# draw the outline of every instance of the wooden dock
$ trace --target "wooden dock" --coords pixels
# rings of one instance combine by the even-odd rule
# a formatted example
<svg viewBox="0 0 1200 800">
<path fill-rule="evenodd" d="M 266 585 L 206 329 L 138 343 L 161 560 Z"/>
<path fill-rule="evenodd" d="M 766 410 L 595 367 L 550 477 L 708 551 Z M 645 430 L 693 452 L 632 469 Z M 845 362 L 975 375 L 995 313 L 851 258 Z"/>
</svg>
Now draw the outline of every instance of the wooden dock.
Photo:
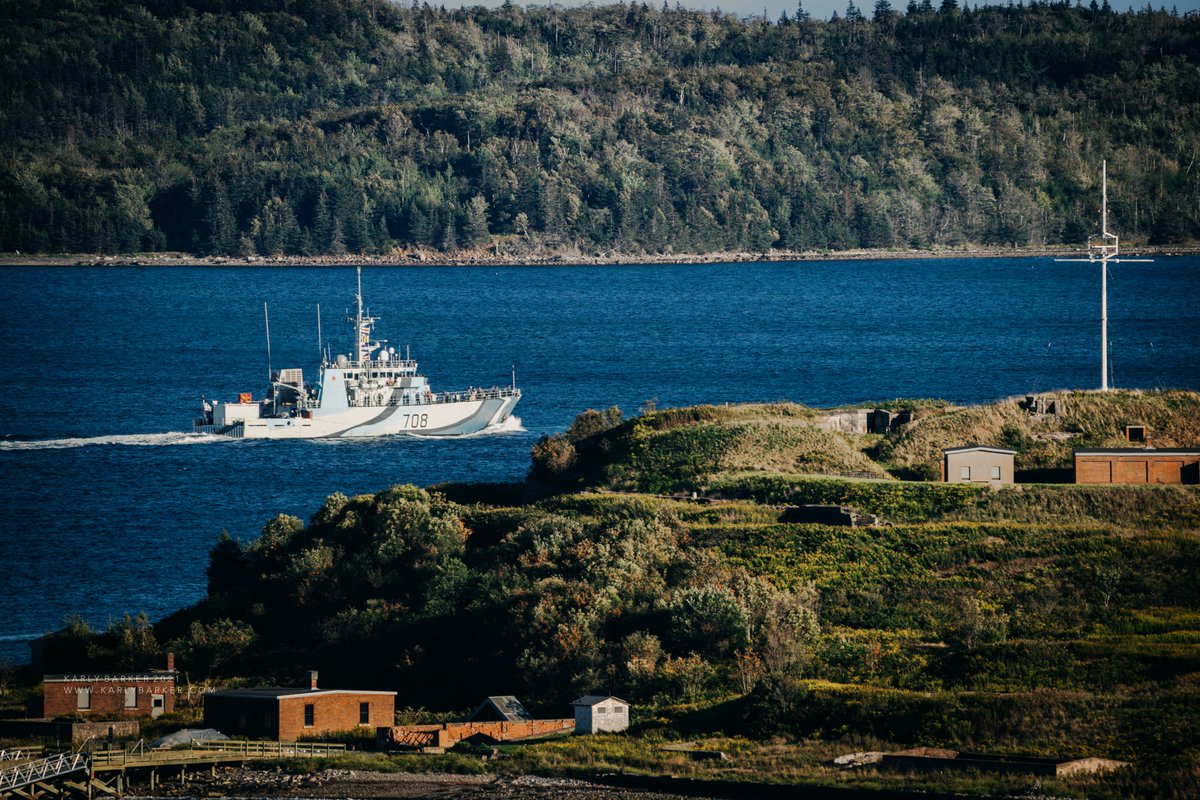
<svg viewBox="0 0 1200 800">
<path fill-rule="evenodd" d="M 153 750 L 140 745 L 129 749 L 57 754 L 43 758 L 10 761 L 11 765 L 0 769 L 0 800 L 33 800 L 75 798 L 122 797 L 133 783 L 144 784 L 152 791 L 166 780 L 186 785 L 189 777 L 206 770 L 213 774 L 219 764 L 242 764 L 255 760 L 336 756 L 346 752 L 346 745 L 312 743 L 228 741 L 195 741 L 188 748 Z"/>
</svg>

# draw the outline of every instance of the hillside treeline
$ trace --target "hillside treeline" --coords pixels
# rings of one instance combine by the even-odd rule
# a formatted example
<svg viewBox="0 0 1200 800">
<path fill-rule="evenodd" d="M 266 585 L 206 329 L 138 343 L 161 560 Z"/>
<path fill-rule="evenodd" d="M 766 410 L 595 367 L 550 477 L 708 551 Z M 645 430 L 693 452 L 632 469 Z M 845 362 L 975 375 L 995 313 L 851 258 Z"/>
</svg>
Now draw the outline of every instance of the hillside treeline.
<svg viewBox="0 0 1200 800">
<path fill-rule="evenodd" d="M 1100 159 L 1108 158 L 1113 226 L 1125 235 L 1166 244 L 1200 235 L 1200 17 L 1150 10 L 1117 14 L 1107 5 L 1036 4 L 972 9 L 948 0 L 893 9 L 887 0 L 820 22 L 799 10 L 773 21 L 637 4 L 452 10 L 369 0 L 201 1 L 31 0 L 0 5 L 0 251 L 181 251 L 230 254 L 385 252 L 397 247 L 555 249 L 568 253 L 706 251 L 1079 242 L 1095 229 Z"/>
</svg>

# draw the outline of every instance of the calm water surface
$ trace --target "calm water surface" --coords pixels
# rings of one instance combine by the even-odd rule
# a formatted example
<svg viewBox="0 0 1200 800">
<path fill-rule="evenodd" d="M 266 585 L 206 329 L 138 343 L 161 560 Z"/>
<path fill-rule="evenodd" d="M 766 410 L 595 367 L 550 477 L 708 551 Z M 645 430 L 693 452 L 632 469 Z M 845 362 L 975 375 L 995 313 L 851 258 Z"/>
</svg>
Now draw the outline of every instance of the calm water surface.
<svg viewBox="0 0 1200 800">
<path fill-rule="evenodd" d="M 516 410 L 524 429 L 452 441 L 395 438 L 354 442 L 221 442 L 185 435 L 204 395 L 213 398 L 262 391 L 267 376 L 261 304 L 270 302 L 273 367 L 301 367 L 313 379 L 317 360 L 316 305 L 322 304 L 325 336 L 343 353 L 350 348 L 349 328 L 342 321 L 354 297 L 353 268 L 0 268 L 0 339 L 7 362 L 0 404 L 0 659 L 25 660 L 27 640 L 57 627 L 75 611 L 101 626 L 122 612 L 144 610 L 156 618 L 203 596 L 206 553 L 222 529 L 245 540 L 279 511 L 309 517 L 328 494 L 370 492 L 396 483 L 520 479 L 527 469 L 529 448 L 540 435 L 563 430 L 583 408 L 617 405 L 631 413 L 653 397 L 660 406 L 786 399 L 819 406 L 915 395 L 979 402 L 1035 390 L 1094 387 L 1099 383 L 1098 267 L 1042 259 L 1000 259 L 687 266 L 459 268 L 403 267 L 364 270 L 364 297 L 382 320 L 376 332 L 398 347 L 408 344 L 436 390 L 506 383 L 513 363 L 525 396 Z M 1179 257 L 1113 267 L 1110 285 L 1112 373 L 1118 387 L 1200 386 L 1200 259 Z"/>
</svg>

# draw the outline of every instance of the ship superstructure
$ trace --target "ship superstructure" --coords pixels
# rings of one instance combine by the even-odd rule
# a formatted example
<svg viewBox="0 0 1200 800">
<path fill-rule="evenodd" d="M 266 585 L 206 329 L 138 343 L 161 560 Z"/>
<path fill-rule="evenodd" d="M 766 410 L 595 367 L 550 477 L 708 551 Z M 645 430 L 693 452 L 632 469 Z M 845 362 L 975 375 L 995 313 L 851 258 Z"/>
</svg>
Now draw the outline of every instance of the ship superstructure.
<svg viewBox="0 0 1200 800">
<path fill-rule="evenodd" d="M 376 318 L 364 309 L 359 267 L 355 317 L 350 318 L 354 328 L 355 352 L 331 356 L 323 351 L 316 384 L 306 386 L 301 369 L 283 369 L 271 373 L 271 385 L 265 398 L 255 400 L 251 393 L 242 393 L 236 402 L 203 402 L 203 416 L 194 422 L 194 431 L 240 438 L 316 438 L 369 437 L 405 433 L 433 436 L 469 435 L 506 422 L 522 394 L 513 377 L 511 385 L 433 393 L 426 376 L 419 373 L 418 363 L 373 337 Z"/>
</svg>

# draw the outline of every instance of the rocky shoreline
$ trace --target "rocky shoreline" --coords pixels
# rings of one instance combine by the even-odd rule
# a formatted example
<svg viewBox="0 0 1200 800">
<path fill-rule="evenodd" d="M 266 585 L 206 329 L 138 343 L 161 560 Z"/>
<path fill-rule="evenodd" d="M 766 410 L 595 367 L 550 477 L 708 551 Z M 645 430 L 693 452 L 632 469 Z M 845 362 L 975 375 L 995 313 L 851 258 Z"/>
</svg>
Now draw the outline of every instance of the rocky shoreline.
<svg viewBox="0 0 1200 800">
<path fill-rule="evenodd" d="M 574 250 L 534 249 L 528 252 L 502 253 L 489 248 L 447 252 L 419 249 L 397 250 L 386 254 L 326 256 L 202 256 L 184 253 L 149 253 L 114 255 L 88 254 L 0 254 L 0 266 L 329 266 L 359 264 L 382 266 L 573 266 L 662 264 L 667 265 L 816 261 L 852 261 L 897 259 L 993 258 L 1024 257 L 1067 257 L 1081 254 L 1082 248 L 1065 246 L 1013 248 L 960 247 L 956 248 L 822 251 L 720 252 L 700 254 L 679 254 L 609 253 L 586 255 Z M 1200 254 L 1200 246 L 1159 247 L 1129 246 L 1128 254 L 1169 256 Z"/>
<path fill-rule="evenodd" d="M 217 771 L 216 776 L 200 775 L 189 779 L 185 786 L 166 781 L 155 788 L 153 795 L 143 795 L 138 790 L 144 787 L 132 787 L 126 797 L 132 800 L 166 797 L 177 798 L 349 798 L 368 800 L 431 798 L 439 800 L 458 800 L 462 798 L 499 798 L 503 800 L 604 800 L 609 797 L 627 800 L 677 800 L 678 795 L 607 786 L 573 779 L 530 776 L 507 777 L 494 774 L 388 773 L 341 769 L 328 769 L 309 774 L 294 774 L 278 769 L 234 768 Z"/>
</svg>

